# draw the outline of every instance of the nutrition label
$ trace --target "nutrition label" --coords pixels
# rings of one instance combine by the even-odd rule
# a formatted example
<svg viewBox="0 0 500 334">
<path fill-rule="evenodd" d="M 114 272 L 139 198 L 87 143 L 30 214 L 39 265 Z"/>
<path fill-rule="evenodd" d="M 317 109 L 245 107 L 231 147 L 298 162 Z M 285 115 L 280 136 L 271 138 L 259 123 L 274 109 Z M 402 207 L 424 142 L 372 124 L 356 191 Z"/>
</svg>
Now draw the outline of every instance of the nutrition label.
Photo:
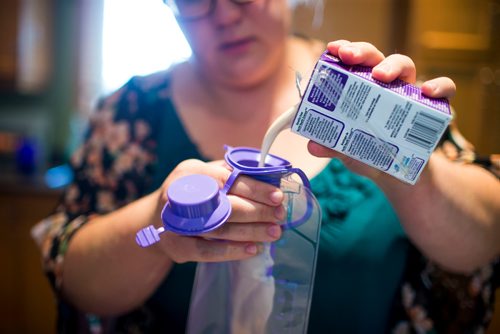
<svg viewBox="0 0 500 334">
<path fill-rule="evenodd" d="M 336 146 L 345 126 L 343 122 L 324 115 L 313 109 L 307 109 L 298 115 L 298 129 L 305 134 L 306 134 L 317 139 L 315 140 L 325 146 L 332 148 Z"/>
<path fill-rule="evenodd" d="M 381 140 L 372 135 L 360 130 L 355 130 L 350 133 L 349 138 L 344 146 L 343 151 L 353 157 L 370 164 L 383 170 L 388 170 L 393 162 L 399 150 L 396 146 Z"/>
<path fill-rule="evenodd" d="M 347 75 L 328 67 L 323 66 L 313 75 L 317 78 L 308 95 L 308 101 L 327 110 L 332 111 L 335 109 L 345 87 L 348 78 Z"/>
</svg>

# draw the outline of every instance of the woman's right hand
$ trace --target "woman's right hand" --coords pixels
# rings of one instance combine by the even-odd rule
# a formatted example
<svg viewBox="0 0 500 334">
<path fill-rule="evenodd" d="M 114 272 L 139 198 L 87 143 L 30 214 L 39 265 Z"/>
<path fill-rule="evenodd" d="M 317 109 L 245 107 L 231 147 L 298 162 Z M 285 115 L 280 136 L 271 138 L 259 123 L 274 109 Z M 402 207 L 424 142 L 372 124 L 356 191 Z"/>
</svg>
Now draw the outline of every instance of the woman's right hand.
<svg viewBox="0 0 500 334">
<path fill-rule="evenodd" d="M 230 216 L 227 222 L 215 230 L 198 236 L 184 236 L 168 231 L 162 235 L 160 246 L 173 262 L 180 263 L 192 261 L 201 262 L 214 262 L 244 259 L 251 257 L 257 254 L 261 248 L 261 243 L 275 241 L 281 236 L 281 228 L 277 223 L 284 218 L 285 212 L 282 203 L 284 197 L 281 190 L 269 184 L 242 175 L 238 177 L 232 186 L 228 195 L 232 209 Z M 232 172 L 222 160 L 208 163 L 192 159 L 181 162 L 168 176 L 158 191 L 159 198 L 156 217 L 160 217 L 160 212 L 167 201 L 166 191 L 171 183 L 181 177 L 192 174 L 205 174 L 215 179 L 221 189 Z"/>
</svg>

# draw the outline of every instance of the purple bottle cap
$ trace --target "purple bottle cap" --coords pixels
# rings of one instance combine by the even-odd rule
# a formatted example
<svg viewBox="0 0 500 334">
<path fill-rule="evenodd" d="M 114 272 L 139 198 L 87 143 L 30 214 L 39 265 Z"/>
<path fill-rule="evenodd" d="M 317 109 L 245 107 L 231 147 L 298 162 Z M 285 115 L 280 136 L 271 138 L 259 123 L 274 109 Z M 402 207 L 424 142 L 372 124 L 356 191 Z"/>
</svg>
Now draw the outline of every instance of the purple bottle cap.
<svg viewBox="0 0 500 334">
<path fill-rule="evenodd" d="M 231 207 L 227 196 L 221 192 L 216 181 L 207 175 L 195 174 L 183 177 L 173 182 L 170 186 L 167 191 L 168 202 L 162 210 L 161 218 L 166 229 L 179 234 L 188 235 L 195 235 L 207 232 L 217 228 L 226 221 L 231 212 Z"/>
<path fill-rule="evenodd" d="M 277 156 L 270 154 L 267 155 L 265 161 L 265 166 L 259 167 L 259 163 L 261 154 L 260 150 L 248 147 L 234 147 L 226 146 L 225 160 L 233 168 L 233 172 L 230 178 L 224 187 L 224 191 L 228 192 L 239 173 L 249 175 L 256 179 L 273 185 L 279 187 L 283 175 L 291 170 L 292 166 L 290 162 Z"/>
<path fill-rule="evenodd" d="M 290 162 L 282 158 L 272 154 L 268 154 L 266 158 L 264 167 L 258 167 L 259 159 L 260 161 L 261 151 L 257 149 L 248 147 L 232 147 L 226 146 L 225 160 L 229 165 L 242 171 L 246 174 L 260 174 L 264 172 L 283 171 L 292 167 Z"/>
</svg>

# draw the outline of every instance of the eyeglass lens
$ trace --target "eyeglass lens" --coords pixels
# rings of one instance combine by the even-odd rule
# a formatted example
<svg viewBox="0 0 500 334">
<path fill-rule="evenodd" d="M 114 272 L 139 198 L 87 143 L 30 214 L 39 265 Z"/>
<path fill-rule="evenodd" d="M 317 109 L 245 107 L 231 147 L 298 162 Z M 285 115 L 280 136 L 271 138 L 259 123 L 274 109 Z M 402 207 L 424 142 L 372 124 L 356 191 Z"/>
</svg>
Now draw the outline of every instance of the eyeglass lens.
<svg viewBox="0 0 500 334">
<path fill-rule="evenodd" d="M 216 0 L 164 0 L 165 3 L 171 7 L 175 15 L 183 19 L 190 20 L 195 20 L 209 15 L 214 9 L 216 4 Z M 244 4 L 252 2 L 256 0 L 230 0 L 234 3 L 243 5 Z"/>
</svg>

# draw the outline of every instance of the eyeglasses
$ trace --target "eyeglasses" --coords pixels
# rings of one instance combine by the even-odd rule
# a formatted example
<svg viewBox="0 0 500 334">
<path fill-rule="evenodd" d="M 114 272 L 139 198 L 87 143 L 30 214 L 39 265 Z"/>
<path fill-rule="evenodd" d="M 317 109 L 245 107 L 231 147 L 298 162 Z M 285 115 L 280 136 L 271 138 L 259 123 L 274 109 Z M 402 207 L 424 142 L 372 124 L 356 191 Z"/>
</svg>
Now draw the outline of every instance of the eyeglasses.
<svg viewBox="0 0 500 334">
<path fill-rule="evenodd" d="M 211 14 L 215 8 L 216 4 L 216 0 L 163 0 L 163 2 L 169 6 L 173 10 L 174 15 L 185 21 L 191 21 L 200 19 L 205 17 Z M 234 3 L 239 5 L 243 5 L 256 1 L 254 0 L 230 0 Z"/>
</svg>

